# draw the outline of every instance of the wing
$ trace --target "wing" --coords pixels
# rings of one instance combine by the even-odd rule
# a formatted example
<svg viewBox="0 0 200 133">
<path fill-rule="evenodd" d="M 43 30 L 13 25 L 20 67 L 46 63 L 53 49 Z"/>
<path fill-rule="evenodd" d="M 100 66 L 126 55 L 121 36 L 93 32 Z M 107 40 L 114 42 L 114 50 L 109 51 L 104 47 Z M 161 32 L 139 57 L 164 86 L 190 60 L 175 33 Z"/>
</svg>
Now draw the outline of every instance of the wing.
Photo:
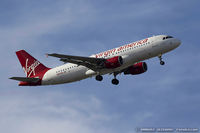
<svg viewBox="0 0 200 133">
<path fill-rule="evenodd" d="M 98 70 L 103 68 L 103 64 L 105 60 L 104 58 L 100 58 L 88 57 L 77 56 L 67 55 L 52 53 L 54 54 L 48 54 L 46 55 L 55 57 L 60 58 L 60 61 L 72 63 L 79 65 L 81 65 L 89 68 L 95 71 L 99 71 Z"/>
<path fill-rule="evenodd" d="M 39 78 L 35 78 L 21 77 L 11 77 L 10 79 L 21 81 L 25 82 L 34 83 L 38 82 L 40 79 Z"/>
</svg>

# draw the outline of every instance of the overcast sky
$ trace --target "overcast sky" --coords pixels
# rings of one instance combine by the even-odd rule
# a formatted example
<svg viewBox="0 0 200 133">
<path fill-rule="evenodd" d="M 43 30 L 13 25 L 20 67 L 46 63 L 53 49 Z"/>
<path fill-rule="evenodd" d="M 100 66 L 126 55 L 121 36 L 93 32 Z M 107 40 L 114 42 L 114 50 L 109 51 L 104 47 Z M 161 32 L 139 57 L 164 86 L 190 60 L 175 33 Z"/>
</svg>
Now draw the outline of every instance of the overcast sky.
<svg viewBox="0 0 200 133">
<path fill-rule="evenodd" d="M 3 133 L 67 133 L 134 133 L 136 127 L 193 127 L 200 128 L 199 110 L 200 108 L 200 68 L 200 43 L 199 39 L 200 31 L 199 0 L 170 0 L 166 1 L 160 0 L 106 0 L 45 0 L 0 0 L 0 37 L 1 67 L 0 74 L 1 78 L 0 93 L 0 132 Z M 148 72 L 137 76 L 128 76 L 120 75 L 116 77 L 120 80 L 119 86 L 111 85 L 112 75 L 104 76 L 103 82 L 98 82 L 93 78 L 88 79 L 73 83 L 53 86 L 31 87 L 19 87 L 17 82 L 7 78 L 14 76 L 25 76 L 16 56 L 15 51 L 24 49 L 40 61 L 49 67 L 54 67 L 63 64 L 55 58 L 46 58 L 44 53 L 54 53 L 52 52 L 75 55 L 87 56 L 131 42 L 158 34 L 165 34 L 174 36 L 182 41 L 182 45 L 173 51 L 163 56 L 166 65 L 160 66 L 158 58 L 154 58 L 146 61 L 148 65 Z"/>
</svg>

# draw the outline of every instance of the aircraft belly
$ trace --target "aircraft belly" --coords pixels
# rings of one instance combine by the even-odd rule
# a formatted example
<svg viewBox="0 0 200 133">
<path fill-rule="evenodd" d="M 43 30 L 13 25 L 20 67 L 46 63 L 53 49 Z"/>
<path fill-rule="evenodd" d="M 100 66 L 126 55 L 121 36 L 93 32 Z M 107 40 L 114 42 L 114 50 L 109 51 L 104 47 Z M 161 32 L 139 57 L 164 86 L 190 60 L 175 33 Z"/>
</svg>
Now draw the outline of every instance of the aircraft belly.
<svg viewBox="0 0 200 133">
<path fill-rule="evenodd" d="M 85 70 L 84 69 L 80 69 L 82 70 L 74 71 L 69 72 L 62 76 L 61 80 L 60 81 L 64 83 L 68 83 L 77 81 L 87 78 L 85 74 Z"/>
<path fill-rule="evenodd" d="M 86 69 L 80 69 L 76 70 L 77 69 L 73 70 L 67 71 L 63 73 L 58 75 L 54 72 L 47 73 L 47 75 L 45 75 L 42 81 L 42 83 L 43 85 L 56 84 L 68 83 L 81 80 L 87 78 L 87 76 L 85 74 Z"/>
</svg>

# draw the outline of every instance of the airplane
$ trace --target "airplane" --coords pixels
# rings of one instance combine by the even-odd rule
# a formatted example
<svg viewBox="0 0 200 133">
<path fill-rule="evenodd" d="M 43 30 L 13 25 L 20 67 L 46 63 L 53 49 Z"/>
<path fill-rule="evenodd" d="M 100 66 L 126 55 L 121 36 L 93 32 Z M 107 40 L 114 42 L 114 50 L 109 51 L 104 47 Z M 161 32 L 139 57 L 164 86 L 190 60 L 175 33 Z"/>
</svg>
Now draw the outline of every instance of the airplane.
<svg viewBox="0 0 200 133">
<path fill-rule="evenodd" d="M 119 84 L 119 80 L 115 77 L 119 74 L 124 73 L 124 75 L 134 75 L 141 74 L 147 71 L 147 64 L 143 61 L 150 58 L 158 57 L 160 61 L 160 65 L 164 65 L 166 63 L 162 59 L 162 55 L 178 47 L 182 42 L 178 39 L 168 35 L 157 35 L 134 42 L 106 51 L 96 54 L 94 54 L 88 57 L 67 55 L 63 54 L 51 53 L 46 55 L 54 57 L 61 59 L 59 60 L 66 64 L 53 68 L 49 68 L 44 65 L 25 51 L 26 50 L 20 50 L 16 52 L 16 54 L 27 77 L 12 77 L 9 79 L 20 81 L 18 85 L 21 86 L 27 86 L 50 85 L 54 85 L 58 84 L 69 83 L 82 80 L 90 77 L 94 77 L 98 81 L 103 81 L 103 75 L 108 74 L 113 74 L 114 78 L 112 80 L 112 84 L 117 85 Z"/>
</svg>

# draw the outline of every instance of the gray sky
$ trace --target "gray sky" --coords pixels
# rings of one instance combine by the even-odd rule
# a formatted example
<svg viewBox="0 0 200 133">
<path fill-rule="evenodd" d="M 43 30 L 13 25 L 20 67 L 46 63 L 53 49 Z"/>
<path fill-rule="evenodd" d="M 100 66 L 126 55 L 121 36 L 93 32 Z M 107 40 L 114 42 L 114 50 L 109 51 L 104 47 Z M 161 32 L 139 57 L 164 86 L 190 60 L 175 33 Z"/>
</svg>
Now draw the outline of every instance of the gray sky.
<svg viewBox="0 0 200 133">
<path fill-rule="evenodd" d="M 136 127 L 194 127 L 199 128 L 200 90 L 199 86 L 200 76 L 200 58 L 199 45 L 200 25 L 199 8 L 200 2 L 197 0 L 168 0 L 170 1 L 156 0 L 152 1 L 144 0 L 137 1 L 131 0 L 103 0 L 99 1 L 85 0 L 33 0 L 0 0 L 0 26 L 1 62 L 0 108 L 0 132 L 5 133 L 45 133 L 43 132 L 53 133 L 57 132 L 62 133 L 70 132 L 71 133 L 134 133 Z M 75 55 L 86 56 L 154 35 L 167 34 L 181 39 L 182 45 L 175 50 L 163 56 L 166 66 L 160 66 L 157 58 L 147 60 L 148 70 L 146 73 L 136 76 L 129 76 L 119 75 L 120 84 L 117 87 L 111 84 L 112 75 L 104 76 L 103 82 L 98 82 L 93 78 L 88 79 L 73 83 L 53 86 L 33 87 L 18 87 L 16 81 L 9 80 L 8 78 L 14 76 L 25 76 L 16 56 L 15 51 L 24 49 L 40 61 L 49 67 L 53 67 L 63 64 L 55 58 L 46 58 L 44 53 L 59 53 Z"/>
</svg>

